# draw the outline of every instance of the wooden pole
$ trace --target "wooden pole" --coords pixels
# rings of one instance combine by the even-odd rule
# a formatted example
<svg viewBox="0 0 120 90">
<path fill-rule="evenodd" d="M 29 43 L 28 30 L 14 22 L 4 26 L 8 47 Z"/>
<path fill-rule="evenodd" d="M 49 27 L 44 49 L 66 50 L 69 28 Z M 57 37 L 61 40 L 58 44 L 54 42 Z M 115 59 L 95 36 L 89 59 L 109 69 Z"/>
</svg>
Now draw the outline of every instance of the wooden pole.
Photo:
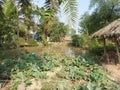
<svg viewBox="0 0 120 90">
<path fill-rule="evenodd" d="M 116 41 L 116 50 L 118 58 L 118 62 L 120 63 L 120 57 L 119 52 L 119 48 L 117 38 Z"/>
<path fill-rule="evenodd" d="M 106 48 L 106 39 L 104 37 L 104 56 L 107 61 L 108 64 L 109 62 L 109 60 Z"/>
<path fill-rule="evenodd" d="M 104 54 L 105 56 L 107 52 L 106 49 L 106 39 L 104 37 Z"/>
</svg>

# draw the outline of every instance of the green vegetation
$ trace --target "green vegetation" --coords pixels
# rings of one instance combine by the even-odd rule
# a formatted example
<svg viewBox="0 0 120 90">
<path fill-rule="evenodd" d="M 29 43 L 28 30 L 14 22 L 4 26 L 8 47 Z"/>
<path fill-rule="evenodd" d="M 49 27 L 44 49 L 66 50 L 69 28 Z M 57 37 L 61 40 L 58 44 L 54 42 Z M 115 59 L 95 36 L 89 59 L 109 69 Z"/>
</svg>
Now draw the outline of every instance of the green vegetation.
<svg viewBox="0 0 120 90">
<path fill-rule="evenodd" d="M 82 28 L 85 33 L 87 34 L 91 34 L 95 32 L 101 28 L 107 25 L 118 18 L 119 18 L 120 15 L 118 13 L 120 10 L 119 4 L 119 0 L 113 0 L 115 1 L 111 0 L 101 0 L 103 1 L 97 0 L 90 0 L 90 4 L 89 6 L 90 8 L 88 9 L 93 9 L 93 11 L 90 15 L 88 12 L 84 13 L 84 14 L 81 18 L 81 20 L 79 24 Z"/>
<path fill-rule="evenodd" d="M 90 35 L 99 29 L 108 24 L 114 20 L 120 17 L 119 10 L 120 12 L 119 0 L 91 0 L 90 8 L 94 8 L 92 13 L 90 14 L 86 12 L 80 20 L 79 25 L 82 29 L 81 31 L 81 35 L 74 35 L 75 31 L 74 27 L 77 17 L 77 0 L 45 0 L 45 5 L 42 7 L 33 4 L 32 0 L 1 0 L 0 3 L 0 63 L 0 80 L 4 81 L 9 80 L 8 84 L 9 90 L 17 90 L 20 85 L 22 84 L 26 85 L 24 87 L 26 88 L 31 86 L 38 81 L 41 86 L 40 90 L 119 90 L 120 88 L 119 84 L 116 83 L 108 78 L 109 74 L 105 71 L 103 67 L 99 65 L 98 60 L 100 61 L 102 57 L 103 53 L 103 46 L 102 39 L 90 39 Z M 82 53 L 78 53 L 78 56 L 74 55 L 68 56 L 64 54 L 67 53 L 67 49 L 72 50 L 71 48 L 81 48 L 81 50 L 88 50 L 88 53 L 83 57 L 79 55 Z M 67 25 L 60 22 L 58 16 L 61 5 L 62 5 L 65 15 L 67 15 Z M 114 52 L 115 50 L 113 41 L 107 40 L 106 50 Z M 73 40 L 71 41 L 56 43 L 61 41 L 61 37 L 66 37 L 68 34 L 69 38 Z M 110 54 L 111 58 L 118 57 L 114 53 Z M 68 42 L 71 42 L 74 47 L 67 46 Z M 43 51 L 48 52 L 43 55 Z M 38 44 L 38 40 L 42 40 Z M 25 47 L 19 47 L 23 45 Z M 35 82 L 31 81 L 35 79 Z M 1 81 L 0 86 L 2 86 Z M 54 44 L 54 47 L 51 45 Z M 48 41 L 48 37 L 50 38 Z M 52 50 L 50 49 L 52 46 Z M 42 43 L 43 45 L 39 44 Z M 32 37 L 35 36 L 37 37 Z"/>
<path fill-rule="evenodd" d="M 13 89 L 11 90 L 16 90 L 21 83 L 23 83 L 27 86 L 33 85 L 32 84 L 32 82 L 30 80 L 34 78 L 35 79 L 43 79 L 42 88 L 42 90 L 55 89 L 72 90 L 79 90 L 80 88 L 83 90 L 90 90 L 94 88 L 96 90 L 100 89 L 100 90 L 104 89 L 109 90 L 117 90 L 118 86 L 113 82 L 111 82 L 107 76 L 107 73 L 104 72 L 102 67 L 97 64 L 93 63 L 88 57 L 84 57 L 78 56 L 74 58 L 75 57 L 61 56 L 59 57 L 55 55 L 51 55 L 46 53 L 43 55 L 45 56 L 39 57 L 34 54 L 24 53 L 22 53 L 20 59 L 16 60 L 17 59 L 5 59 L 1 62 L 0 69 L 0 74 L 1 72 L 0 78 L 3 79 L 8 79 L 12 80 L 13 83 L 11 87 Z M 56 78 L 58 78 L 58 80 L 56 81 L 52 81 L 48 84 L 47 80 L 45 84 L 44 79 L 48 80 L 47 79 L 48 77 L 46 73 L 48 72 L 46 71 L 52 71 L 55 67 L 59 67 L 62 66 L 61 70 L 57 72 L 57 74 Z M 78 80 L 79 81 L 81 80 L 84 82 L 81 84 L 77 84 Z M 69 82 L 75 82 L 74 83 L 76 84 L 72 84 L 72 86 L 69 85 Z M 69 80 L 70 81 L 68 82 L 65 80 Z M 64 80 L 64 81 L 59 80 L 61 79 Z"/>
<path fill-rule="evenodd" d="M 0 36 L 0 43 L 3 48 L 19 48 L 20 45 L 25 43 L 24 42 L 23 40 L 28 40 L 28 44 L 29 42 L 32 46 L 37 44 L 36 43 L 34 40 L 31 40 L 31 35 L 30 31 L 37 32 L 38 36 L 37 38 L 41 40 L 43 40 L 43 44 L 46 45 L 47 40 L 47 36 L 51 37 L 51 41 L 60 41 L 61 36 L 65 36 L 68 29 L 66 25 L 65 24 L 60 22 L 57 16 L 59 10 L 61 5 L 65 6 L 64 7 L 64 12 L 68 17 L 70 21 L 72 25 L 73 21 L 75 23 L 77 16 L 77 4 L 76 0 L 70 0 L 72 1 L 67 0 L 63 1 L 59 0 L 51 1 L 45 1 L 45 5 L 42 7 L 40 7 L 36 5 L 34 5 L 32 0 L 25 0 L 27 1 L 22 0 L 18 1 L 10 0 L 1 0 L 0 3 L 0 25 L 1 29 Z M 20 39 L 23 42 L 19 42 L 19 36 L 22 40 Z M 36 23 L 35 17 L 39 19 L 37 21 Z M 45 38 L 41 38 L 44 36 L 45 36 Z M 74 10 L 72 9 L 73 7 L 74 9 Z M 69 18 L 69 17 L 73 17 L 71 18 Z M 57 34 L 61 33 L 60 34 L 60 35 Z M 42 18 L 39 18 L 40 17 Z"/>
<path fill-rule="evenodd" d="M 28 45 L 33 46 L 37 46 L 38 44 L 36 40 L 34 39 L 30 39 L 27 41 Z"/>
<path fill-rule="evenodd" d="M 17 87 L 20 83 L 24 83 L 26 84 L 28 83 L 30 79 L 35 78 L 39 79 L 42 78 L 47 78 L 46 73 L 45 75 L 44 71 L 52 70 L 54 67 L 58 67 L 59 65 L 58 60 L 57 62 L 57 58 L 51 56 L 47 54 L 46 54 L 41 58 L 37 56 L 34 54 L 27 54 L 23 53 L 23 55 L 22 53 L 20 59 L 16 60 L 17 59 L 4 59 L 1 64 L 0 67 L 0 79 L 10 79 L 14 81 L 13 84 L 14 82 L 13 88 L 17 88 Z"/>
<path fill-rule="evenodd" d="M 64 23 L 57 23 L 59 24 L 54 24 L 51 31 L 50 32 L 50 41 L 55 42 L 60 42 L 62 37 L 65 37 L 68 31 L 68 26 L 65 26 Z"/>
<path fill-rule="evenodd" d="M 26 42 L 24 38 L 20 37 L 19 40 L 19 44 L 20 46 L 24 46 Z"/>
<path fill-rule="evenodd" d="M 90 41 L 90 39 L 88 35 L 82 34 L 84 35 L 73 35 L 72 38 L 72 45 L 76 47 L 79 47 L 84 48 L 88 47 L 88 45 Z"/>
<path fill-rule="evenodd" d="M 94 64 L 89 60 L 86 58 L 87 59 L 80 57 L 82 56 L 79 56 L 74 59 L 76 60 L 69 61 L 69 62 L 68 64 L 68 59 L 63 59 L 62 61 L 64 65 L 63 70 L 62 68 L 61 72 L 58 73 L 58 77 L 59 76 L 63 78 L 70 79 L 70 80 L 75 81 L 81 79 L 86 80 L 84 81 L 97 82 L 102 82 L 102 81 L 104 77 L 102 76 L 105 76 L 101 70 L 102 70 L 102 67 L 98 66 L 99 65 Z M 62 76 L 63 75 L 65 76 Z"/>
</svg>

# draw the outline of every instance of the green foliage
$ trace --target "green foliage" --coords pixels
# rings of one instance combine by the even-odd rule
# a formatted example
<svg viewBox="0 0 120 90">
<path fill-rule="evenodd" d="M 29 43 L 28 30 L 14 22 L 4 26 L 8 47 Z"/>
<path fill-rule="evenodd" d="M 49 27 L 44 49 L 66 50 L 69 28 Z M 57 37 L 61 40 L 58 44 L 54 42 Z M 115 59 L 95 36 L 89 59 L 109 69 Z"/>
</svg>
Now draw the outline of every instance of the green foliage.
<svg viewBox="0 0 120 90">
<path fill-rule="evenodd" d="M 26 42 L 24 38 L 20 37 L 19 40 L 19 45 L 21 46 L 25 45 Z"/>
<path fill-rule="evenodd" d="M 73 35 L 72 38 L 72 45 L 78 47 L 83 47 L 84 48 L 88 46 L 89 40 L 89 36 L 88 36 L 84 34 L 82 35 Z"/>
<path fill-rule="evenodd" d="M 48 44 L 48 42 L 46 38 L 46 35 L 43 34 L 42 37 L 42 44 L 45 46 L 49 45 Z"/>
<path fill-rule="evenodd" d="M 61 64 L 62 64 L 62 68 L 57 74 L 58 77 L 57 78 L 65 79 L 65 81 L 59 81 L 59 80 L 55 82 L 55 81 L 47 83 L 42 83 L 43 86 L 41 90 L 52 90 L 56 89 L 65 90 L 105 90 L 117 90 L 118 87 L 108 79 L 107 74 L 104 72 L 102 67 L 96 64 L 91 61 L 91 58 L 78 56 L 74 58 L 73 57 L 63 56 L 58 59 L 58 57 L 45 53 L 43 57 L 39 57 L 34 54 L 24 53 L 22 53 L 20 57 L 21 58 L 17 60 L 15 59 L 5 59 L 1 61 L 0 68 L 0 78 L 2 79 L 6 79 L 3 77 L 10 78 L 12 81 L 13 79 L 13 84 L 12 89 L 15 90 L 17 89 L 18 85 L 20 85 L 22 83 L 26 85 L 26 86 L 31 84 L 33 83 L 29 81 L 32 79 L 46 79 L 47 77 L 45 71 L 52 70 L 53 70 L 53 68 L 57 67 Z M 77 84 L 72 86 L 70 85 L 69 84 L 70 81 L 75 82 L 80 81 L 78 80 L 83 80 L 87 83 L 83 84 Z M 61 59 L 60 60 L 60 61 L 57 60 Z M 4 77 L 2 76 L 3 74 L 4 76 Z M 5 76 L 6 75 L 8 76 Z"/>
<path fill-rule="evenodd" d="M 57 84 L 56 89 L 61 90 L 71 90 L 71 87 L 67 81 L 61 80 L 63 81 L 58 81 Z"/>
<path fill-rule="evenodd" d="M 90 42 L 89 50 L 91 54 L 102 55 L 102 54 L 104 51 L 103 50 L 104 48 L 102 44 L 101 44 L 99 39 L 95 38 L 93 39 L 91 39 L 91 44 Z"/>
<path fill-rule="evenodd" d="M 3 48 L 9 48 L 7 47 L 14 48 L 18 45 L 17 44 L 19 35 L 17 34 L 20 32 L 18 32 L 21 28 L 20 29 L 21 25 L 25 24 L 23 25 L 26 26 L 26 23 L 24 21 L 27 15 L 27 14 L 30 15 L 31 15 L 30 12 L 28 14 L 28 11 L 32 11 L 30 10 L 28 10 L 28 7 L 30 4 L 29 3 L 31 1 L 24 1 L 26 2 L 22 1 L 22 0 L 17 3 L 15 2 L 17 1 L 11 0 L 2 0 L 1 3 L 2 1 L 1 5 L 0 12 L 2 15 L 0 18 L 0 28 L 1 26 L 0 38 L 3 42 L 2 44 Z M 21 22 L 21 18 L 19 18 L 19 15 L 25 15 L 22 17 L 25 17 Z M 27 32 L 24 32 L 26 31 L 22 32 L 24 34 Z M 23 4 L 27 3 L 26 5 Z M 29 8 L 29 9 L 31 8 L 29 6 Z M 28 24 L 27 27 L 29 27 Z M 24 11 L 23 9 L 24 7 Z M 21 35 L 21 32 L 20 33 Z"/>
<path fill-rule="evenodd" d="M 58 58 L 53 57 L 48 54 L 45 54 L 42 61 L 40 65 L 39 65 L 42 71 L 46 71 L 51 70 L 55 67 L 59 66 L 57 59 Z"/>
<path fill-rule="evenodd" d="M 54 86 L 53 83 L 44 83 L 43 88 L 42 86 L 41 90 L 54 90 Z"/>
<path fill-rule="evenodd" d="M 88 82 L 87 84 L 83 84 L 74 86 L 74 89 L 77 90 L 119 90 L 119 87 L 117 87 L 113 84 L 115 83 L 109 83 L 111 82 L 107 83 L 105 81 L 103 85 L 103 83 L 96 83 Z"/>
<path fill-rule="evenodd" d="M 14 66 L 16 67 L 12 69 L 11 72 L 11 78 L 13 81 L 13 86 L 11 87 L 16 88 L 17 88 L 19 84 L 24 83 L 25 83 L 27 87 L 29 81 L 30 84 L 29 80 L 33 78 L 39 79 L 40 78 L 47 78 L 46 74 L 43 72 L 42 73 L 38 65 L 30 63 L 27 63 L 25 67 L 24 65 L 24 67 L 21 71 L 18 66 Z"/>
<path fill-rule="evenodd" d="M 82 44 L 83 40 L 84 39 L 79 38 L 81 37 L 77 35 L 73 35 L 72 38 L 72 45 L 78 47 L 82 46 L 83 42 Z"/>
<path fill-rule="evenodd" d="M 111 0 L 91 0 L 90 7 L 90 9 L 93 8 L 93 12 L 91 14 L 85 13 L 81 19 L 82 19 L 80 23 L 80 25 L 84 30 L 84 31 L 89 33 L 90 34 L 94 33 L 95 32 L 101 28 L 105 26 L 113 21 L 118 18 L 119 18 L 120 15 L 118 14 L 120 10 L 119 4 L 119 0 L 113 0 L 115 1 Z"/>
<path fill-rule="evenodd" d="M 95 65 L 89 60 L 86 58 L 86 59 L 79 56 L 77 57 L 76 58 L 76 59 L 72 61 L 71 62 L 70 64 L 66 64 L 67 59 L 65 62 L 65 60 L 63 61 L 64 65 L 66 65 L 58 74 L 59 77 L 69 79 L 73 81 L 75 81 L 81 79 L 87 80 L 93 82 L 101 82 L 103 79 L 103 75 L 104 75 L 101 67 L 95 64 Z"/>
<path fill-rule="evenodd" d="M 17 88 L 19 84 L 24 83 L 27 85 L 30 79 L 34 78 L 38 79 L 43 78 L 47 78 L 45 71 L 51 70 L 55 67 L 59 66 L 59 64 L 56 57 L 52 56 L 48 55 L 50 54 L 45 54 L 44 57 L 41 58 L 35 55 L 36 54 L 31 54 L 21 53 L 20 59 L 16 60 L 17 59 L 5 59 L 1 62 L 0 67 L 0 74 L 1 72 L 0 77 L 2 79 L 9 79 L 13 80 L 13 88 L 16 90 L 15 88 Z"/>
<path fill-rule="evenodd" d="M 47 10 L 51 10 L 54 14 L 58 12 L 59 10 L 59 6 L 62 5 L 64 6 L 64 9 L 63 10 L 67 17 L 67 19 L 69 26 L 71 25 L 75 26 L 72 24 L 75 24 L 77 17 L 77 1 L 75 0 L 62 0 L 48 1 L 49 0 L 45 1 L 45 7 Z"/>
<path fill-rule="evenodd" d="M 1 30 L 0 35 L 0 39 L 4 42 L 2 44 L 3 48 L 15 48 L 16 46 L 16 42 L 15 44 L 16 39 L 15 28 L 17 27 L 16 22 L 16 15 L 17 17 L 16 13 L 16 9 L 17 11 L 15 4 L 13 0 L 4 0 L 2 4 L 2 9 L 1 7 L 2 11 L 1 9 L 2 17 L 0 17 L 1 18 L 0 23 Z"/>
<path fill-rule="evenodd" d="M 57 23 L 53 25 L 50 32 L 50 37 L 51 41 L 56 42 L 60 42 L 61 41 L 61 37 L 65 37 L 66 34 L 68 30 L 68 27 L 63 24 L 65 23 Z"/>
<path fill-rule="evenodd" d="M 64 11 L 67 16 L 67 21 L 69 22 L 67 22 L 69 26 L 74 26 L 76 22 L 77 16 L 78 15 L 77 12 L 77 1 L 75 0 L 68 0 L 67 2 L 66 0 L 64 7 Z"/>
<path fill-rule="evenodd" d="M 83 80 L 87 81 L 86 83 L 73 85 L 72 90 L 119 90 L 116 88 L 120 88 L 117 85 L 109 80 L 106 73 L 104 72 L 103 71 L 102 67 L 98 65 L 93 63 L 94 62 L 91 62 L 90 58 L 78 56 L 77 58 L 76 56 L 75 60 L 73 59 L 70 60 L 70 58 L 66 57 L 65 56 L 63 60 L 62 58 L 62 63 L 64 66 L 61 70 L 61 71 L 57 73 L 58 77 L 66 79 L 73 81 Z M 68 61 L 68 65 L 67 63 Z"/>
<path fill-rule="evenodd" d="M 33 46 L 37 46 L 38 45 L 36 40 L 32 38 L 33 39 L 30 39 L 27 41 L 28 45 Z"/>
<path fill-rule="evenodd" d="M 101 67 L 100 67 L 97 65 L 95 65 L 91 62 L 90 61 L 83 58 L 79 58 L 79 56 L 75 61 L 74 63 L 73 61 L 74 66 L 76 66 L 80 68 L 81 73 L 80 73 L 83 79 L 93 82 L 98 82 L 102 80 L 103 76 L 103 71 L 100 70 L 102 70 Z M 92 77 L 94 78 L 90 78 L 89 75 L 90 73 L 90 76 L 92 72 Z M 86 77 L 85 75 L 86 73 Z M 84 78 L 84 76 L 85 76 L 85 77 Z"/>
<path fill-rule="evenodd" d="M 99 42 L 101 42 L 100 39 L 94 38 L 91 39 L 90 48 L 93 48 L 102 46 L 103 45 Z"/>
<path fill-rule="evenodd" d="M 104 42 L 102 40 L 98 39 L 94 38 L 96 39 L 91 39 L 91 42 L 89 48 L 89 52 L 92 54 L 100 56 L 103 55 L 104 51 L 104 48 L 103 43 L 100 42 Z M 112 52 L 116 52 L 116 49 L 114 44 L 111 44 L 111 42 L 107 41 L 107 46 L 105 46 L 106 49 L 108 53 L 112 51 Z M 110 44 L 109 45 L 109 43 L 110 43 Z"/>
</svg>

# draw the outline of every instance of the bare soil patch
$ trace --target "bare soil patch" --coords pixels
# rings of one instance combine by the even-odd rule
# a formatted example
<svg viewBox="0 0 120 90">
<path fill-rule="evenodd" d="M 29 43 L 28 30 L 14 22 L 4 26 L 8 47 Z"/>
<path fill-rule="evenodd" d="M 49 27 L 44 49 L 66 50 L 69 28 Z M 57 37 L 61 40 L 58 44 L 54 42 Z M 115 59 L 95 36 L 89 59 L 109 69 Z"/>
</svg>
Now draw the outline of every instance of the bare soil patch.
<svg viewBox="0 0 120 90">
<path fill-rule="evenodd" d="M 114 82 L 118 84 L 120 84 L 120 64 L 115 65 L 113 64 L 103 64 L 104 69 L 109 73 L 109 76 L 108 77 Z"/>
</svg>

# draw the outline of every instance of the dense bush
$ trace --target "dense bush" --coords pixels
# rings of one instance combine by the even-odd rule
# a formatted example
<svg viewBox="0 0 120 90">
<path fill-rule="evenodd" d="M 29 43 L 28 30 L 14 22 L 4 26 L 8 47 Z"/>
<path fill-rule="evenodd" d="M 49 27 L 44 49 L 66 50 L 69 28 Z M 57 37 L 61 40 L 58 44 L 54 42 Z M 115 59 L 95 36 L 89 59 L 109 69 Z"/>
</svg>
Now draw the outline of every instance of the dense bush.
<svg viewBox="0 0 120 90">
<path fill-rule="evenodd" d="M 105 47 L 109 55 L 109 52 L 116 52 L 116 48 L 113 42 L 112 42 L 108 40 L 107 41 L 106 43 L 108 44 L 104 47 L 103 42 L 103 40 L 101 39 L 94 38 L 96 39 L 91 39 L 91 42 L 89 48 L 89 52 L 92 54 L 100 56 L 103 55 L 104 51 L 104 49 Z"/>
<path fill-rule="evenodd" d="M 61 41 L 61 37 L 65 37 L 66 34 L 68 30 L 68 27 L 63 24 L 65 23 L 55 23 L 57 24 L 53 25 L 51 30 L 50 31 L 50 41 L 55 42 L 60 42 Z"/>
<path fill-rule="evenodd" d="M 90 53 L 98 56 L 102 56 L 104 52 L 104 46 L 95 46 L 97 47 L 93 47 L 89 49 L 89 51 Z M 110 52 L 116 52 L 116 50 L 115 46 L 112 46 L 110 45 L 105 47 L 107 51 L 108 55 Z"/>
<path fill-rule="evenodd" d="M 88 47 L 89 41 L 89 36 L 88 36 L 84 34 L 82 35 L 73 35 L 72 38 L 72 45 L 78 47 L 84 47 L 82 48 Z"/>
</svg>

